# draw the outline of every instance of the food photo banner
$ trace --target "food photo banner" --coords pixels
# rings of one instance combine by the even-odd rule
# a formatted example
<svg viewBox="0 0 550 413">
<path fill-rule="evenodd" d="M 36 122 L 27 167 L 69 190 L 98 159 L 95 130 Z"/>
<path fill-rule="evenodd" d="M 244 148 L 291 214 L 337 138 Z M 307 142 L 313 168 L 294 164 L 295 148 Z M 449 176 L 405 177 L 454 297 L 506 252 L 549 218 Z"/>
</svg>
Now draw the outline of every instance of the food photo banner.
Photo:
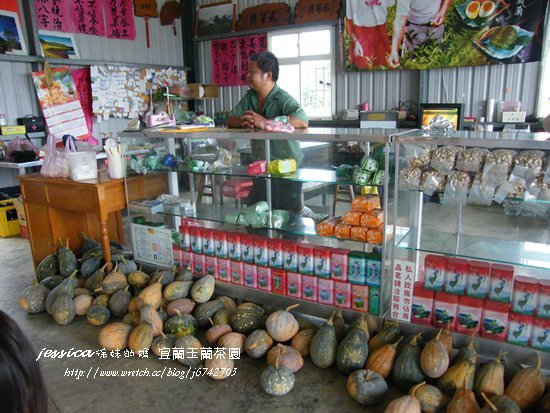
<svg viewBox="0 0 550 413">
<path fill-rule="evenodd" d="M 420 69 L 517 63 L 541 61 L 542 47 L 547 0 L 445 0 L 430 2 L 418 0 L 346 0 L 346 11 L 344 41 L 346 52 L 346 66 L 348 70 L 377 70 Z"/>
</svg>

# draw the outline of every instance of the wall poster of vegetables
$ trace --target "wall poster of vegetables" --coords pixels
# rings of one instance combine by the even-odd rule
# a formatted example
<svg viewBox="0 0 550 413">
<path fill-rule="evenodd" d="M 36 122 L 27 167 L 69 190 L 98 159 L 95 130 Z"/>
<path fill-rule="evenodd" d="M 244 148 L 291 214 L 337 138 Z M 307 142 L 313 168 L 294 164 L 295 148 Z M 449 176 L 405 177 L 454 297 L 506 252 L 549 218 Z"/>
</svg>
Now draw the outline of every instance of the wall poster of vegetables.
<svg viewBox="0 0 550 413">
<path fill-rule="evenodd" d="M 419 0 L 346 0 L 346 10 L 344 40 L 347 70 L 379 70 L 420 69 L 532 62 L 541 60 L 545 17 L 548 0 L 439 0 L 435 1 Z"/>
</svg>

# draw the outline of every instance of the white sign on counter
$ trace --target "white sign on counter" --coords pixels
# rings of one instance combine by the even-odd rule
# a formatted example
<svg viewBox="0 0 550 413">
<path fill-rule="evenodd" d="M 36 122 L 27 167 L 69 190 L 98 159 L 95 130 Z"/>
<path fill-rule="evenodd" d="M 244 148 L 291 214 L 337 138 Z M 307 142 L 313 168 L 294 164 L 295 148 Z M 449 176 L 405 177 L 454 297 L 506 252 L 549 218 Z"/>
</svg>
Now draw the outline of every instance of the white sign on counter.
<svg viewBox="0 0 550 413">
<path fill-rule="evenodd" d="M 164 267 L 172 267 L 174 262 L 172 244 L 171 229 L 158 228 L 132 223 L 132 234 L 134 249 L 134 255 L 136 260 Z"/>
<path fill-rule="evenodd" d="M 393 275 L 392 290 L 391 313 L 391 318 L 404 321 L 410 322 L 411 316 L 413 291 L 414 285 L 414 263 L 409 261 L 395 260 Z"/>
</svg>

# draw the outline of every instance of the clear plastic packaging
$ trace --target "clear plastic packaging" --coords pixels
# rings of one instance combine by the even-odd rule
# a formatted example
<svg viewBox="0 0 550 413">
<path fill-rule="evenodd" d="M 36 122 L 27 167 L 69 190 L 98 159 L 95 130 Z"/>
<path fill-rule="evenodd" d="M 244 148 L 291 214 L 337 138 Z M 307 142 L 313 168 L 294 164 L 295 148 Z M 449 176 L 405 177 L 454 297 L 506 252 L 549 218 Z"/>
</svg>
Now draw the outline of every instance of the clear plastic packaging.
<svg viewBox="0 0 550 413">
<path fill-rule="evenodd" d="M 482 179 L 484 184 L 491 187 L 496 187 L 500 185 L 508 179 L 508 175 L 512 166 L 514 157 L 516 153 L 514 150 L 500 149 L 489 153 L 486 157 L 483 171 L 483 175 Z"/>
<path fill-rule="evenodd" d="M 456 168 L 460 171 L 475 173 L 481 172 L 485 158 L 489 152 L 486 148 L 469 148 L 458 153 L 456 161 Z"/>
<path fill-rule="evenodd" d="M 468 197 L 467 203 L 473 205 L 480 205 L 487 206 L 491 205 L 493 198 L 495 188 L 482 184 L 482 175 L 483 174 L 479 173 L 474 176 Z"/>
<path fill-rule="evenodd" d="M 434 169 L 430 168 L 422 174 L 421 184 L 421 188 L 424 193 L 430 196 L 437 192 L 444 192 L 445 187 L 446 175 Z"/>
<path fill-rule="evenodd" d="M 512 198 L 516 200 L 523 200 L 525 195 L 526 189 L 521 183 L 507 181 L 500 186 L 497 190 L 494 199 L 497 203 L 501 204 L 506 198 Z"/>
<path fill-rule="evenodd" d="M 520 152 L 515 158 L 514 161 L 514 171 L 519 168 L 519 172 L 514 175 L 523 174 L 525 179 L 533 178 L 538 176 L 542 174 L 543 162 L 544 156 L 544 152 L 536 150 L 528 150 Z"/>
<path fill-rule="evenodd" d="M 289 123 L 289 116 L 280 116 L 270 120 L 266 120 L 261 123 L 261 128 L 269 132 L 282 132 L 291 133 L 295 130 L 293 126 Z"/>
<path fill-rule="evenodd" d="M 416 145 L 413 144 L 409 145 L 405 145 L 405 158 L 407 162 L 410 167 L 419 167 L 428 166 L 430 163 L 432 152 L 438 147 L 435 145 Z"/>
<path fill-rule="evenodd" d="M 467 201 L 468 192 L 471 185 L 471 178 L 469 174 L 465 172 L 458 171 L 454 171 L 447 179 L 444 196 L 445 204 L 461 205 L 465 205 Z"/>
<path fill-rule="evenodd" d="M 462 149 L 458 147 L 454 146 L 444 146 L 436 148 L 433 152 L 431 159 L 430 166 L 443 174 L 448 175 L 452 172 L 456 162 L 457 155 Z"/>
<path fill-rule="evenodd" d="M 421 178 L 422 176 L 422 168 L 418 167 L 409 166 L 401 170 L 399 180 L 399 188 L 405 190 L 416 190 L 420 189 Z"/>
<path fill-rule="evenodd" d="M 546 158 L 545 163 L 545 169 L 543 181 L 547 184 L 550 184 L 550 156 L 549 154 Z"/>
</svg>

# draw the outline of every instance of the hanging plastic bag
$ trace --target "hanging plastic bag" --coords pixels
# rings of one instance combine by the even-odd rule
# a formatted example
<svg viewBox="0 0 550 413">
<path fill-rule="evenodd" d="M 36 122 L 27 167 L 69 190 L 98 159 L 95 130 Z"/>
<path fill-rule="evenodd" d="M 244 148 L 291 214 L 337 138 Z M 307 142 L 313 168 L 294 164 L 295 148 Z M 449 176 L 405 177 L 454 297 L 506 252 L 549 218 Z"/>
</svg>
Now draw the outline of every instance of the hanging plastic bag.
<svg viewBox="0 0 550 413">
<path fill-rule="evenodd" d="M 23 162 L 30 162 L 36 160 L 36 148 L 34 144 L 27 138 L 29 137 L 23 138 L 19 136 L 9 142 L 7 146 L 7 151 L 8 159 L 18 163 Z"/>
<path fill-rule="evenodd" d="M 56 164 L 57 176 L 63 178 L 68 178 L 70 175 L 70 169 L 69 156 L 68 154 L 72 152 L 76 152 L 76 145 L 74 140 L 71 136 L 71 138 L 66 139 L 64 149 L 58 153 L 57 160 Z"/>
<path fill-rule="evenodd" d="M 454 171 L 447 179 L 444 195 L 445 203 L 451 205 L 465 205 L 467 201 L 467 196 L 472 182 L 470 177 L 468 173 L 459 171 Z"/>
<path fill-rule="evenodd" d="M 58 153 L 55 148 L 55 142 L 56 140 L 54 135 L 49 134 L 47 138 L 46 144 L 44 148 L 45 155 L 42 167 L 41 168 L 40 173 L 44 176 L 53 178 L 58 177 L 57 172 L 57 159 Z"/>
</svg>

